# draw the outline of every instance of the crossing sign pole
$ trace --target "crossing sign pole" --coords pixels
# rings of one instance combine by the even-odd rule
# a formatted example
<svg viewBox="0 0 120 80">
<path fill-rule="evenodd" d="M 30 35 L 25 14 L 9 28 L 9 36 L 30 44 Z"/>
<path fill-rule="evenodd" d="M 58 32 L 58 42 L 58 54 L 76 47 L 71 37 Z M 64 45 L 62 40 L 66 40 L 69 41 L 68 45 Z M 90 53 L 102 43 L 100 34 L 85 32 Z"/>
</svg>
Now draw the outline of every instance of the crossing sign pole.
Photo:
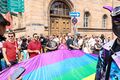
<svg viewBox="0 0 120 80">
<path fill-rule="evenodd" d="M 74 41 L 76 44 L 76 35 L 77 31 L 76 28 L 76 24 L 78 21 L 76 17 L 80 17 L 80 12 L 70 12 L 69 14 L 72 18 L 73 16 L 72 21 L 72 22 L 74 26 L 73 25 L 74 37 Z"/>
<path fill-rule="evenodd" d="M 75 25 L 78 21 L 76 17 L 75 16 L 72 20 L 72 23 Z"/>
<path fill-rule="evenodd" d="M 71 12 L 70 11 L 69 16 L 73 17 L 72 20 L 72 22 L 74 26 L 73 28 L 75 28 L 77 27 L 75 26 L 78 21 L 76 17 L 80 17 L 80 12 Z M 72 30 L 74 30 L 74 34 L 76 34 L 76 30 L 74 29 Z"/>
<path fill-rule="evenodd" d="M 73 26 L 74 24 L 73 29 L 75 35 L 76 32 L 76 24 L 78 21 L 76 17 L 75 16 L 72 20 Z"/>
<path fill-rule="evenodd" d="M 74 26 L 73 25 L 74 37 L 74 41 L 76 44 L 76 35 L 77 31 L 76 28 L 76 24 L 78 21 L 76 17 L 75 16 L 72 20 L 72 22 Z"/>
</svg>

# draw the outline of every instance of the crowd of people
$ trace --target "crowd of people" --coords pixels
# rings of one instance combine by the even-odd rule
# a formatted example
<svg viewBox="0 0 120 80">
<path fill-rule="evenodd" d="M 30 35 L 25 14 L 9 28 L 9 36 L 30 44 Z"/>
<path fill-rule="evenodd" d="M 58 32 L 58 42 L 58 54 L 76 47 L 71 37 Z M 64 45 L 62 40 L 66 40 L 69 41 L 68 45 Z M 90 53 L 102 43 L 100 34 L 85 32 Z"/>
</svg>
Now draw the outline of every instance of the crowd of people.
<svg viewBox="0 0 120 80">
<path fill-rule="evenodd" d="M 0 71 L 1 71 L 6 68 L 18 63 L 18 62 L 28 60 L 26 59 L 32 58 L 37 55 L 39 54 L 57 50 L 60 49 L 76 50 L 80 50 L 86 53 L 90 53 L 99 54 L 98 58 L 98 62 L 96 67 L 96 71 L 95 80 L 110 80 L 108 79 L 115 80 L 119 80 L 120 78 L 120 63 L 119 65 L 120 59 L 120 18 L 119 20 L 120 14 L 120 6 L 113 8 L 111 15 L 112 19 L 112 25 L 113 23 L 112 29 L 114 33 L 117 37 L 116 40 L 112 41 L 111 43 L 110 38 L 111 37 L 104 38 L 106 37 L 102 34 L 101 36 L 95 36 L 93 35 L 90 37 L 86 35 L 83 35 L 85 36 L 79 34 L 75 36 L 70 33 L 66 34 L 68 35 L 60 36 L 55 35 L 49 36 L 43 36 L 43 34 L 40 34 L 40 36 L 36 33 L 33 34 L 32 38 L 28 36 L 29 37 L 25 37 L 17 38 L 16 40 L 15 34 L 14 32 L 10 32 L 8 33 L 8 37 L 7 39 L 3 36 L 5 32 L 5 27 L 10 25 L 10 23 L 6 20 L 4 18 L 0 13 Z"/>
<path fill-rule="evenodd" d="M 35 56 L 39 54 L 48 52 L 57 50 L 58 49 L 67 49 L 72 50 L 76 49 L 77 50 L 81 50 L 86 53 L 90 53 L 99 54 L 99 52 L 102 47 L 102 45 L 110 41 L 110 40 L 109 36 L 107 40 L 103 34 L 100 36 L 93 36 L 93 35 L 90 37 L 86 35 L 83 36 L 79 34 L 76 35 L 76 37 L 70 33 L 67 34 L 62 36 L 53 35 L 51 36 L 45 36 L 42 34 L 39 35 L 36 33 L 35 32 L 31 38 L 30 36 L 24 37 L 25 36 L 18 38 L 15 37 L 15 33 L 11 31 L 12 32 L 9 32 L 7 37 L 5 41 L 0 42 L 0 50 L 3 55 L 1 55 L 1 61 L 2 65 L 1 70 L 2 70 L 10 66 L 18 63 L 18 62 L 26 60 Z"/>
</svg>

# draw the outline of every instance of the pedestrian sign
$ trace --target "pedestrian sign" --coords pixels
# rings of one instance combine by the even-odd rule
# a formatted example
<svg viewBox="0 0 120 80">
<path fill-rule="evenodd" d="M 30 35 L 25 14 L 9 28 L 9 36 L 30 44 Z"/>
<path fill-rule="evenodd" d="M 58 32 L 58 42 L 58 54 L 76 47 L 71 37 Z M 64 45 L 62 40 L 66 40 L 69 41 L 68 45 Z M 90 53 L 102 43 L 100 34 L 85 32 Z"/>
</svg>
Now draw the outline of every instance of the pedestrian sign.
<svg viewBox="0 0 120 80">
<path fill-rule="evenodd" d="M 70 11 L 69 16 L 74 17 L 80 17 L 80 12 L 71 12 Z"/>
</svg>

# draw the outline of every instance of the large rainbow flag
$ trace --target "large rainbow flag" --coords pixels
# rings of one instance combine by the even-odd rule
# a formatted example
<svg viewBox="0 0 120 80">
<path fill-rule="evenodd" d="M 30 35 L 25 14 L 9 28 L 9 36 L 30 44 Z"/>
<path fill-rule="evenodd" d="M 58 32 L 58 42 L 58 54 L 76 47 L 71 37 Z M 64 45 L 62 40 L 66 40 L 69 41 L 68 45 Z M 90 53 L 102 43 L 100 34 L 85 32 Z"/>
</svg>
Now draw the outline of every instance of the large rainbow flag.
<svg viewBox="0 0 120 80">
<path fill-rule="evenodd" d="M 23 67 L 27 70 L 22 74 L 22 80 L 94 80 L 95 73 L 96 71 L 97 57 L 94 55 L 89 54 L 85 54 L 85 53 L 79 50 L 70 50 L 72 51 L 66 50 L 59 50 L 55 51 L 42 54 L 39 55 L 26 61 L 21 62 L 17 64 L 12 67 L 5 69 L 0 75 L 0 80 L 7 80 L 8 77 L 13 74 L 14 71 L 19 67 Z"/>
</svg>

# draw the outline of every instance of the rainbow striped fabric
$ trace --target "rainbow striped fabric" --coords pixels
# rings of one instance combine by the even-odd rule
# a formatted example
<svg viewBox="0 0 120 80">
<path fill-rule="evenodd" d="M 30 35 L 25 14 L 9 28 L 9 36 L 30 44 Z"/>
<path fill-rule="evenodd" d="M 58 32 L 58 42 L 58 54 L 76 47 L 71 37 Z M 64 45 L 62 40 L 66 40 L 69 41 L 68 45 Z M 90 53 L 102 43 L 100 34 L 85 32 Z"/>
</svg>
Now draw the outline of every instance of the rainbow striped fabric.
<svg viewBox="0 0 120 80">
<path fill-rule="evenodd" d="M 19 63 L 16 65 L 3 71 L 1 75 L 0 76 L 0 80 L 7 80 L 8 77 L 13 74 L 14 70 L 19 67 L 24 67 L 26 70 L 22 76 L 22 80 L 94 80 L 95 73 L 96 71 L 97 57 L 94 55 L 89 54 L 85 54 L 85 53 L 79 50 L 71 50 L 73 51 L 65 50 L 59 50 L 51 52 L 50 52 L 43 54 L 37 56 L 26 61 Z"/>
</svg>

